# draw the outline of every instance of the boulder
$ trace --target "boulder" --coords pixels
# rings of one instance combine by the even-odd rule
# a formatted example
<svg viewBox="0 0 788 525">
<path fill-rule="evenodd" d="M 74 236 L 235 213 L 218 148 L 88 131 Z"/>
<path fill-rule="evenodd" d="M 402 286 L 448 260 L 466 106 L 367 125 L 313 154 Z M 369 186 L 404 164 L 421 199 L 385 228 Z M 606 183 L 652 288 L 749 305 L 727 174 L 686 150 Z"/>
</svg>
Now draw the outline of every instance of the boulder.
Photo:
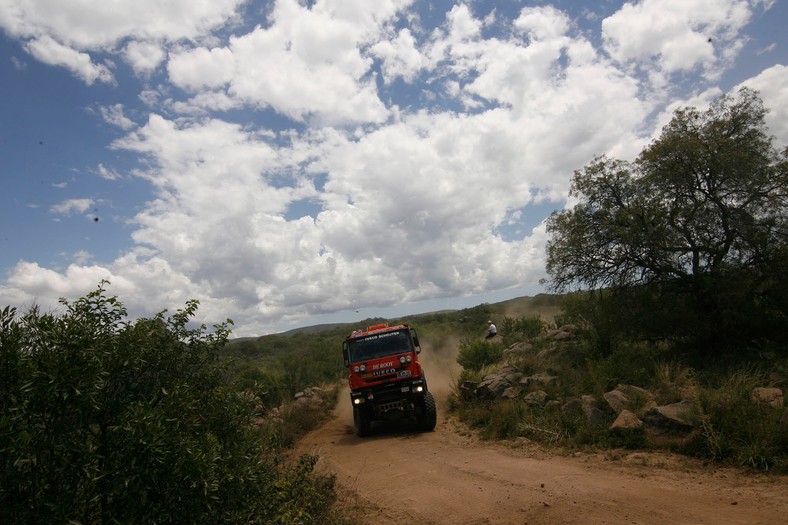
<svg viewBox="0 0 788 525">
<path fill-rule="evenodd" d="M 501 395 L 502 400 L 503 399 L 513 399 L 517 398 L 520 392 L 517 388 L 511 386 L 507 388 L 506 388 Z"/>
<path fill-rule="evenodd" d="M 529 376 L 523 377 L 519 380 L 521 385 L 527 388 L 531 387 L 542 386 L 548 386 L 558 380 L 558 377 L 547 374 L 542 373 L 540 374 L 536 374 Z"/>
<path fill-rule="evenodd" d="M 784 405 L 784 398 L 782 390 L 775 387 L 767 388 L 755 388 L 752 393 L 752 398 L 755 402 L 767 404 L 776 409 L 782 409 Z"/>
<path fill-rule="evenodd" d="M 513 366 L 505 366 L 498 371 L 487 375 L 478 384 L 473 382 L 464 382 L 460 388 L 463 395 L 470 397 L 471 392 L 474 397 L 484 399 L 512 399 L 520 397 L 525 390 L 540 390 L 544 386 L 557 381 L 558 377 L 545 374 L 537 374 L 526 377 L 520 370 Z M 545 400 L 541 400 L 538 404 L 543 404 Z"/>
<path fill-rule="evenodd" d="M 507 347 L 506 352 L 513 353 L 523 353 L 528 351 L 532 349 L 533 345 L 528 342 L 519 342 L 512 344 L 508 349 Z"/>
<path fill-rule="evenodd" d="M 511 386 L 504 376 L 497 374 L 490 374 L 485 376 L 476 389 L 474 394 L 478 397 L 486 399 L 493 399 L 501 397 L 504 391 Z"/>
<path fill-rule="evenodd" d="M 460 386 L 460 392 L 461 396 L 465 399 L 469 399 L 476 396 L 476 392 L 479 385 L 479 383 L 474 381 L 464 381 Z"/>
<path fill-rule="evenodd" d="M 629 431 L 638 430 L 642 428 L 644 424 L 634 413 L 626 409 L 622 409 L 610 428 L 611 431 L 619 433 L 624 433 Z"/>
<path fill-rule="evenodd" d="M 607 414 L 599 408 L 596 399 L 590 395 L 585 395 L 578 399 L 574 399 L 566 403 L 562 406 L 562 410 L 567 413 L 577 412 L 582 413 L 586 420 L 592 424 L 605 424 L 608 420 Z"/>
<path fill-rule="evenodd" d="M 624 410 L 634 411 L 637 407 L 641 413 L 646 411 L 656 406 L 653 394 L 642 388 L 631 385 L 619 385 L 613 390 L 602 395 L 614 413 L 619 414 Z"/>
<path fill-rule="evenodd" d="M 576 327 L 573 325 L 565 325 L 556 329 L 548 331 L 545 337 L 556 341 L 564 341 L 571 340 L 575 339 L 575 335 Z"/>
<path fill-rule="evenodd" d="M 548 394 L 541 390 L 531 392 L 525 395 L 523 399 L 527 404 L 532 405 L 539 406 L 543 406 L 549 398 Z"/>
<path fill-rule="evenodd" d="M 294 397 L 294 403 L 297 405 L 309 405 L 322 406 L 326 401 L 327 393 L 325 389 L 318 387 L 309 387 L 302 391 L 295 394 Z"/>
<path fill-rule="evenodd" d="M 642 419 L 644 424 L 648 441 L 652 444 L 658 446 L 682 446 L 687 444 L 698 435 L 700 431 L 697 418 L 697 409 L 692 401 L 685 400 L 678 403 L 654 407 L 648 410 Z"/>
<path fill-rule="evenodd" d="M 678 403 L 667 405 L 653 407 L 646 412 L 643 421 L 649 426 L 682 431 L 694 428 L 697 423 L 697 419 L 696 415 L 697 411 L 693 402 L 685 400 Z"/>
</svg>

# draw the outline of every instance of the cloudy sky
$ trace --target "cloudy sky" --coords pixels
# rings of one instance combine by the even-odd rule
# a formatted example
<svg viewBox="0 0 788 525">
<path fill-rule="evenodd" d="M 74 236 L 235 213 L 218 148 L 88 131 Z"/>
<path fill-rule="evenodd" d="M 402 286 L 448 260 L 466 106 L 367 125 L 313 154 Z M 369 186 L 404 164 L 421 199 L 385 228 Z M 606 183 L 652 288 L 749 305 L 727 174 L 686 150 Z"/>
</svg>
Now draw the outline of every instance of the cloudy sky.
<svg viewBox="0 0 788 525">
<path fill-rule="evenodd" d="M 599 153 L 632 160 L 682 105 L 705 107 L 712 98 L 746 84 L 761 92 L 778 145 L 788 144 L 788 3 L 784 0 L 493 1 L 307 0 L 0 0 L 0 174 L 0 304 L 54 308 L 59 297 L 78 298 L 106 278 L 133 316 L 148 316 L 196 297 L 201 303 L 198 320 L 210 324 L 232 317 L 235 335 L 260 335 L 307 324 L 464 307 L 542 292 L 546 215 L 565 206 L 570 176 Z"/>
</svg>

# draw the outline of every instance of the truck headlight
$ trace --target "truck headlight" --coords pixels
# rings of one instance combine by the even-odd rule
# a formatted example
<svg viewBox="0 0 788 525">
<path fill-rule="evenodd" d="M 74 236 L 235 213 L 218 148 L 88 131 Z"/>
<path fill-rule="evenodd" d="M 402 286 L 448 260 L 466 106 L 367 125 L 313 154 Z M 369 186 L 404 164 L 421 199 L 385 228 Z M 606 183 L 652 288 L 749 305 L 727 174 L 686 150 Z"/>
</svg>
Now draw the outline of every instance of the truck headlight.
<svg viewBox="0 0 788 525">
<path fill-rule="evenodd" d="M 424 386 L 422 385 L 418 385 L 414 387 L 414 391 L 420 393 L 424 391 Z"/>
<path fill-rule="evenodd" d="M 354 398 L 353 400 L 353 404 L 356 405 L 360 405 L 362 402 L 363 404 L 363 398 Z"/>
</svg>

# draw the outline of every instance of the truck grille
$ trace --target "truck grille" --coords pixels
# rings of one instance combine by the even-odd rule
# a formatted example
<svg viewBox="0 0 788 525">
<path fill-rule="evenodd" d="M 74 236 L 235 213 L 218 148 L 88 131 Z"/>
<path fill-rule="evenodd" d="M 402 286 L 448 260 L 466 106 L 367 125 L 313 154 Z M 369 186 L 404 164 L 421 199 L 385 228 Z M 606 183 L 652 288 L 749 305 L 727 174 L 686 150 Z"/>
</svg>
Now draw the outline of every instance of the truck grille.
<svg viewBox="0 0 788 525">
<path fill-rule="evenodd" d="M 377 412 L 381 413 L 385 413 L 394 410 L 404 410 L 406 407 L 406 403 L 404 399 L 400 399 L 400 400 L 384 403 L 379 404 L 375 407 Z"/>
</svg>

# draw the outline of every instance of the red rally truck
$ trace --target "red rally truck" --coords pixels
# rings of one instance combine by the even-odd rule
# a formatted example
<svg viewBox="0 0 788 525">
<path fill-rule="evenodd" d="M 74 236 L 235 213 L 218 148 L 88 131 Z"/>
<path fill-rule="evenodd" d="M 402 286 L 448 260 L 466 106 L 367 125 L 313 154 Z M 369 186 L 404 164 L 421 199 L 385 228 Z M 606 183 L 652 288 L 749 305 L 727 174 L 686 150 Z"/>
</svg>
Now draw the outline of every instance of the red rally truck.
<svg viewBox="0 0 788 525">
<path fill-rule="evenodd" d="M 432 431 L 436 424 L 436 408 L 434 398 L 428 390 L 423 370 L 418 360 L 418 355 L 421 350 L 415 330 L 403 324 L 392 326 L 385 324 L 376 324 L 364 330 L 356 330 L 347 337 L 343 344 L 344 365 L 350 370 L 348 379 L 356 433 L 360 438 L 370 435 L 373 420 L 415 419 L 420 431 Z"/>
</svg>

